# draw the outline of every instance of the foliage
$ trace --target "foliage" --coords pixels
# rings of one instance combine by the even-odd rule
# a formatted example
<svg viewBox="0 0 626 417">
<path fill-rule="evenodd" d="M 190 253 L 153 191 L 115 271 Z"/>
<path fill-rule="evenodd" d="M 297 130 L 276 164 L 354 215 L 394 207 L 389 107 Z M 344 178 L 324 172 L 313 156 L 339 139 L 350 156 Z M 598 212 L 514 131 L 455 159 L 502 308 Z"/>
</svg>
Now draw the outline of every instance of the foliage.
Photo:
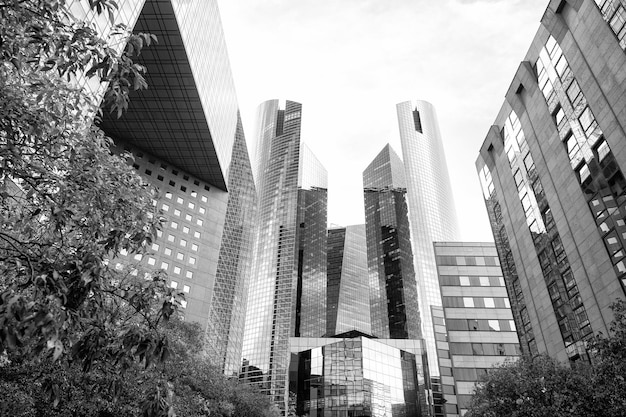
<svg viewBox="0 0 626 417">
<path fill-rule="evenodd" d="M 97 368 L 85 374 L 78 366 L 63 367 L 49 359 L 36 369 L 32 364 L 13 362 L 8 366 L 0 367 L 0 390 L 5 394 L 0 401 L 0 414 L 23 417 L 46 416 L 55 417 L 68 416 L 110 416 L 127 415 L 132 416 L 149 415 L 158 411 L 151 408 L 160 403 L 172 403 L 171 412 L 181 416 L 256 417 L 273 417 L 277 415 L 268 397 L 249 386 L 239 384 L 237 380 L 229 380 L 216 368 L 209 363 L 202 351 L 202 334 L 198 325 L 172 320 L 165 325 L 165 332 L 171 345 L 172 355 L 171 359 L 154 367 L 146 368 L 136 365 L 122 378 L 103 373 Z M 50 409 L 49 400 L 42 392 L 39 386 L 49 379 L 62 380 L 60 405 Z M 121 383 L 121 392 L 117 398 L 110 395 L 107 385 L 114 381 Z M 159 395 L 158 401 L 143 402 L 148 394 Z"/>
<path fill-rule="evenodd" d="M 507 416 L 524 417 L 596 416 L 601 417 L 626 415 L 626 303 L 621 300 L 612 305 L 615 319 L 612 323 L 609 338 L 602 335 L 595 338 L 588 346 L 592 356 L 592 365 L 579 363 L 568 366 L 561 364 L 546 356 L 540 356 L 533 358 L 523 358 L 517 361 L 503 364 L 491 370 L 483 381 L 477 385 L 472 400 L 468 416 L 475 417 Z"/>
<path fill-rule="evenodd" d="M 133 63 L 131 56 L 152 39 L 149 35 L 130 35 L 123 26 L 111 24 L 113 38 L 129 42 L 127 47 L 113 48 L 91 24 L 73 17 L 65 0 L 0 0 L 0 353 L 6 353 L 9 363 L 2 371 L 3 377 L 39 375 L 32 381 L 50 401 L 30 396 L 35 403 L 57 408 L 63 395 L 106 381 L 106 393 L 113 398 L 120 396 L 127 372 L 138 367 L 149 369 L 170 355 L 167 339 L 160 330 L 161 324 L 175 313 L 180 295 L 168 287 L 163 273 L 143 270 L 139 264 L 124 267 L 118 261 L 122 252 L 132 260 L 147 252 L 160 225 L 160 219 L 153 206 L 155 191 L 138 176 L 127 162 L 130 155 L 112 153 L 112 141 L 93 125 L 99 97 L 84 87 L 88 79 L 110 87 L 105 96 L 107 107 L 119 113 L 128 105 L 128 91 L 145 87 L 142 67 Z M 169 406 L 162 396 L 153 394 L 144 408 L 156 410 L 151 415 L 168 412 Z M 113 0 L 89 0 L 90 7 L 112 16 L 117 6 Z"/>
</svg>

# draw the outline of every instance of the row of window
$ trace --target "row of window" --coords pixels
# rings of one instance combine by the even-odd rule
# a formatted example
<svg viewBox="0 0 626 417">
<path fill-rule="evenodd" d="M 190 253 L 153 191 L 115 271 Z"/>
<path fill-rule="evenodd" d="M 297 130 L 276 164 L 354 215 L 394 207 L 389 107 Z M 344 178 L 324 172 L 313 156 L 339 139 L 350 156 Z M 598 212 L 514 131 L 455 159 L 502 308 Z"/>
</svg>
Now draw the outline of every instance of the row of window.
<svg viewBox="0 0 626 417">
<path fill-rule="evenodd" d="M 135 153 L 135 158 L 140 159 L 147 159 L 147 162 L 155 167 L 155 169 L 165 172 L 168 170 L 168 165 L 162 162 L 158 163 L 155 158 L 145 158 L 142 152 Z M 182 176 L 183 181 L 191 181 L 190 176 L 184 173 Z M 177 176 L 179 175 L 179 171 L 173 168 L 170 171 L 172 175 Z M 152 170 L 148 168 L 145 169 L 145 174 L 151 176 L 152 174 Z M 201 185 L 199 180 L 193 179 L 193 184 L 198 187 Z M 184 192 L 187 192 L 187 187 L 183 185 L 179 188 Z M 210 191 L 210 187 L 205 184 L 203 189 L 206 191 Z M 161 181 L 164 179 L 162 175 L 157 175 L 157 179 Z M 192 197 L 197 197 L 197 192 L 192 190 Z M 139 165 L 135 163 L 133 167 L 138 170 L 139 169 Z M 176 186 L 175 182 L 170 181 L 170 186 Z"/>
<path fill-rule="evenodd" d="M 487 343 L 449 342 L 450 350 L 450 354 L 455 355 L 491 356 L 517 356 L 521 355 L 519 344 L 507 343 Z"/>
<path fill-rule="evenodd" d="M 617 37 L 622 49 L 626 50 L 626 9 L 623 4 L 621 4 L 619 0 L 595 0 L 602 13 L 604 20 L 608 22 L 611 29 Z"/>
<path fill-rule="evenodd" d="M 481 286 L 485 286 L 504 287 L 505 283 L 502 276 L 461 276 L 441 275 L 439 278 L 441 286 L 473 286 L 477 287 Z"/>
<path fill-rule="evenodd" d="M 438 255 L 436 258 L 437 265 L 448 266 L 495 266 L 499 265 L 499 261 L 498 257 L 488 256 L 459 256 Z"/>
<path fill-rule="evenodd" d="M 496 297 L 467 297 L 447 296 L 442 297 L 443 307 L 462 308 L 510 308 L 510 303 L 508 298 Z"/>
<path fill-rule="evenodd" d="M 458 330 L 459 331 L 516 331 L 516 327 L 513 320 L 497 319 L 446 319 L 446 326 L 448 331 Z"/>
</svg>

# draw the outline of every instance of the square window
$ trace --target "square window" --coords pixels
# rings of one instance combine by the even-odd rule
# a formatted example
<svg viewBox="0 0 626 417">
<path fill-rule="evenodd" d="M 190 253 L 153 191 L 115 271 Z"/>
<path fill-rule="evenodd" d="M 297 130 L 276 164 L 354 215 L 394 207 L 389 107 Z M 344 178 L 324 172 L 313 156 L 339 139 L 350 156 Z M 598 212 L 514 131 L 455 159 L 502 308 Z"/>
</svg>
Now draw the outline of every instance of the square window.
<svg viewBox="0 0 626 417">
<path fill-rule="evenodd" d="M 208 203 L 208 198 L 204 195 L 201 196 L 201 201 L 206 203 L 207 201 Z"/>
<path fill-rule="evenodd" d="M 183 260 L 184 258 L 184 254 L 180 252 L 178 252 L 177 255 L 177 259 L 179 260 Z"/>
<path fill-rule="evenodd" d="M 170 256 L 172 254 L 172 250 L 169 248 L 165 248 L 164 253 L 166 254 L 164 255 Z"/>
<path fill-rule="evenodd" d="M 186 188 L 187 190 L 186 186 L 181 185 L 180 187 L 181 191 L 186 192 Z"/>
<path fill-rule="evenodd" d="M 169 205 L 165 204 L 162 204 L 162 210 L 166 212 L 169 211 Z"/>
<path fill-rule="evenodd" d="M 188 293 L 190 292 L 190 287 L 188 285 L 184 285 L 183 288 L 183 292 Z"/>
<path fill-rule="evenodd" d="M 185 226 L 183 226 L 183 232 L 185 233 L 189 233 L 189 227 Z"/>
<path fill-rule="evenodd" d="M 171 228 L 176 229 L 178 228 L 178 223 L 173 221 L 171 223 Z"/>
<path fill-rule="evenodd" d="M 159 245 L 155 243 L 153 243 L 151 247 L 152 247 L 152 250 L 157 251 L 159 250 Z"/>
<path fill-rule="evenodd" d="M 479 278 L 481 287 L 482 286 L 489 286 L 490 284 L 489 279 L 488 277 L 480 276 Z"/>
<path fill-rule="evenodd" d="M 191 221 L 192 220 L 192 216 L 190 214 L 186 214 L 185 218 L 187 221 Z"/>
<path fill-rule="evenodd" d="M 166 270 L 167 272 L 167 270 L 169 266 L 170 265 L 166 262 L 162 262 L 161 265 L 161 269 Z"/>
<path fill-rule="evenodd" d="M 204 207 L 200 207 L 199 210 L 200 214 L 205 214 L 206 210 Z"/>
<path fill-rule="evenodd" d="M 203 224 L 203 220 L 201 219 L 197 219 L 196 222 L 198 226 L 202 226 Z"/>
<path fill-rule="evenodd" d="M 193 278 L 193 272 L 191 271 L 187 271 L 186 274 L 186 278 L 191 279 Z"/>
<path fill-rule="evenodd" d="M 183 204 L 184 202 L 184 201 L 181 197 L 177 197 L 177 203 L 179 204 Z"/>
<path fill-rule="evenodd" d="M 156 263 L 156 259 L 151 257 L 149 257 L 148 260 L 148 264 L 152 266 L 154 266 Z"/>
<path fill-rule="evenodd" d="M 471 297 L 463 297 L 463 306 L 466 307 L 474 307 L 474 299 Z"/>
<path fill-rule="evenodd" d="M 188 257 L 190 258 L 188 260 L 189 264 L 194 265 L 196 264 L 196 258 L 192 257 Z"/>
<path fill-rule="evenodd" d="M 157 237 L 162 237 L 162 232 L 161 230 L 157 230 Z"/>
<path fill-rule="evenodd" d="M 167 239 L 169 242 L 173 242 L 175 241 L 175 237 L 171 234 L 169 234 Z"/>
<path fill-rule="evenodd" d="M 196 191 L 192 191 L 191 193 L 191 197 L 195 198 L 197 197 L 197 193 Z"/>
<path fill-rule="evenodd" d="M 200 232 L 196 231 L 194 231 L 194 237 L 196 238 L 200 238 Z"/>
<path fill-rule="evenodd" d="M 181 302 L 181 306 L 182 308 L 186 308 L 187 306 L 187 302 L 188 301 L 184 300 L 179 301 Z"/>
<path fill-rule="evenodd" d="M 462 286 L 470 286 L 470 281 L 468 276 L 460 276 L 459 278 L 461 287 Z"/>
<path fill-rule="evenodd" d="M 175 281 L 171 281 L 170 286 L 172 288 L 176 289 L 178 285 L 179 284 Z"/>
<path fill-rule="evenodd" d="M 169 183 L 170 186 L 174 187 L 176 185 L 174 181 L 170 180 Z"/>
<path fill-rule="evenodd" d="M 183 239 L 181 239 L 180 242 L 180 246 L 185 247 L 186 247 L 187 243 L 187 241 Z"/>
<path fill-rule="evenodd" d="M 176 209 L 174 211 L 174 215 L 179 216 L 180 216 L 181 213 L 180 210 Z"/>
<path fill-rule="evenodd" d="M 131 275 L 136 276 L 138 275 L 138 271 L 137 269 L 133 269 L 131 272 Z"/>
<path fill-rule="evenodd" d="M 180 274 L 181 270 L 181 268 L 177 266 L 175 266 L 174 269 L 174 273 L 176 274 Z"/>
<path fill-rule="evenodd" d="M 120 253 L 122 256 L 126 256 L 128 255 L 128 251 L 126 249 L 122 248 L 120 249 Z"/>
<path fill-rule="evenodd" d="M 164 179 L 162 175 L 158 175 L 157 178 L 159 181 L 163 181 L 163 179 Z"/>
<path fill-rule="evenodd" d="M 495 308 L 495 303 L 494 299 L 490 297 L 486 297 L 485 299 L 484 297 L 484 303 L 486 308 Z"/>
<path fill-rule="evenodd" d="M 192 251 L 197 251 L 198 249 L 198 245 L 194 244 L 192 244 L 191 247 Z"/>
<path fill-rule="evenodd" d="M 172 193 L 170 192 L 166 192 L 165 196 L 167 199 L 171 199 L 172 197 Z"/>
<path fill-rule="evenodd" d="M 195 204 L 193 202 L 189 202 L 188 205 L 188 206 L 190 209 L 194 209 L 195 208 Z"/>
</svg>

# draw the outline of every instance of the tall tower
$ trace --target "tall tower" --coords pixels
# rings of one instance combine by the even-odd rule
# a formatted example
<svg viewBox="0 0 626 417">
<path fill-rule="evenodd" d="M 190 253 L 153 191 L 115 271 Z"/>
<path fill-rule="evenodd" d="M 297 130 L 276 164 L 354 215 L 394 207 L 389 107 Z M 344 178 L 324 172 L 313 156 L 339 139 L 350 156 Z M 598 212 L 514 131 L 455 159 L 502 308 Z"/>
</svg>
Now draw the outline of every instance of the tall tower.
<svg viewBox="0 0 626 417">
<path fill-rule="evenodd" d="M 289 337 L 321 337 L 326 331 L 326 242 L 327 172 L 313 154 L 300 142 L 301 104 L 289 100 L 281 110 L 277 99 L 261 103 L 258 110 L 255 174 L 259 199 L 252 279 L 249 291 L 248 306 L 244 339 L 242 377 L 251 382 L 258 383 L 282 409 L 286 411 L 288 395 Z"/>
<path fill-rule="evenodd" d="M 624 20 L 626 4 L 625 0 L 603 0 L 561 1 L 551 0 L 542 18 L 540 27 L 505 96 L 505 101 L 481 148 L 476 164 L 523 351 L 527 354 L 547 354 L 562 361 L 588 360 L 587 341 L 600 332 L 607 334 L 613 315 L 609 306 L 618 298 L 626 298 L 626 151 L 624 144 L 626 133 L 626 27 Z"/>
<path fill-rule="evenodd" d="M 423 334 L 429 356 L 428 360 L 431 376 L 437 376 L 438 372 L 436 353 L 437 349 L 431 314 L 431 306 L 441 306 L 441 298 L 433 249 L 433 241 L 451 241 L 458 240 L 458 225 L 446 161 L 435 110 L 430 103 L 419 100 L 415 102 L 409 101 L 397 104 L 397 112 L 405 173 L 411 235 L 415 270 L 419 300 Z"/>
<path fill-rule="evenodd" d="M 366 169 L 363 173 L 366 225 L 368 269 L 370 285 L 370 299 L 373 335 L 381 338 L 404 339 L 415 339 L 421 337 L 420 318 L 409 226 L 404 168 L 401 160 L 389 145 L 386 145 Z"/>
</svg>

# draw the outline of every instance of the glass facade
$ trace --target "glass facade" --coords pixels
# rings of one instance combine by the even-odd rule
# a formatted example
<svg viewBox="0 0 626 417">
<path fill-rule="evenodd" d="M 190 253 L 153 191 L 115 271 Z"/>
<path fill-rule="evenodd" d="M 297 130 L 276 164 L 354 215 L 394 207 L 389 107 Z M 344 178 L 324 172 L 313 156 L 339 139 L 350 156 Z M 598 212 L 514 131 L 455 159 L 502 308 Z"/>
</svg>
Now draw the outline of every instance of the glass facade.
<svg viewBox="0 0 626 417">
<path fill-rule="evenodd" d="M 239 117 L 228 177 L 228 199 L 222 240 L 219 255 L 213 294 L 210 305 L 206 334 L 209 342 L 207 348 L 215 363 L 221 364 L 226 375 L 237 375 L 240 367 L 248 284 L 252 263 L 252 250 L 254 223 L 256 211 L 256 194 L 249 157 L 240 118 Z"/>
<path fill-rule="evenodd" d="M 243 366 L 241 376 L 246 381 L 258 384 L 285 413 L 287 405 L 287 383 L 289 360 L 289 337 L 299 335 L 322 337 L 326 331 L 326 230 L 327 178 L 326 171 L 308 149 L 300 143 L 301 104 L 289 100 L 281 110 L 277 99 L 259 105 L 256 136 L 257 142 L 254 170 L 259 200 L 253 260 L 252 279 L 250 283 L 243 349 Z"/>
<path fill-rule="evenodd" d="M 436 265 L 432 245 L 432 241 L 447 241 L 458 240 L 458 225 L 446 161 L 435 110 L 429 102 L 419 101 L 413 102 L 408 101 L 396 104 L 405 173 L 411 237 L 421 316 L 425 341 L 429 352 L 436 352 L 435 336 L 432 329 L 431 306 L 441 306 L 441 297 L 437 277 Z M 429 355 L 430 372 L 434 375 L 438 372 L 436 355 Z"/>
<path fill-rule="evenodd" d="M 371 334 L 370 306 L 365 225 L 353 225 L 345 228 L 333 229 L 328 230 L 327 263 L 327 331 L 326 336 L 332 336 L 354 330 L 367 334 Z"/>
<path fill-rule="evenodd" d="M 372 329 L 372 334 L 377 337 L 405 339 L 421 337 L 420 316 L 409 225 L 403 163 L 390 146 L 386 145 L 363 173 L 368 267 Z"/>
<path fill-rule="evenodd" d="M 397 416 L 408 417 L 428 416 L 428 410 L 424 396 L 423 347 L 418 341 L 408 340 L 371 339 L 357 334 L 350 334 L 340 338 L 311 339 L 307 338 L 292 339 L 291 389 L 297 393 L 296 416 L 332 416 L 345 417 L 352 416 L 393 417 Z"/>
</svg>

